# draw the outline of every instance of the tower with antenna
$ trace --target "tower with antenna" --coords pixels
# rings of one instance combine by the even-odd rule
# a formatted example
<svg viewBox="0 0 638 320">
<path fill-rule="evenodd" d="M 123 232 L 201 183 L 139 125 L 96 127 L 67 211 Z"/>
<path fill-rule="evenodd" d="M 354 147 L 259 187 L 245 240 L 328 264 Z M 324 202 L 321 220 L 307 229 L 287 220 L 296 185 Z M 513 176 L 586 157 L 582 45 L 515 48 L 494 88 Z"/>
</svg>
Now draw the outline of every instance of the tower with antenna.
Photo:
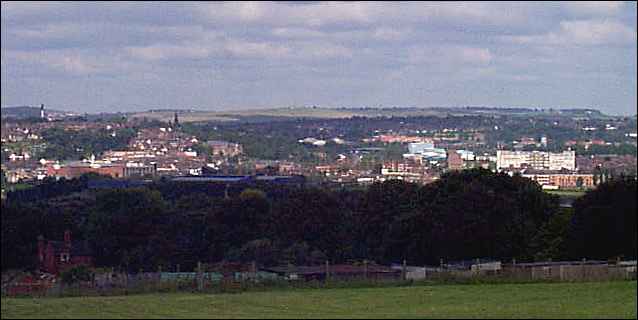
<svg viewBox="0 0 638 320">
<path fill-rule="evenodd" d="M 179 123 L 178 114 L 176 111 L 174 114 L 174 121 L 173 123 L 175 128 L 178 128 L 179 127 Z"/>
<path fill-rule="evenodd" d="M 41 104 L 40 109 L 40 117 L 41 119 L 45 119 L 45 109 L 44 104 Z"/>
</svg>

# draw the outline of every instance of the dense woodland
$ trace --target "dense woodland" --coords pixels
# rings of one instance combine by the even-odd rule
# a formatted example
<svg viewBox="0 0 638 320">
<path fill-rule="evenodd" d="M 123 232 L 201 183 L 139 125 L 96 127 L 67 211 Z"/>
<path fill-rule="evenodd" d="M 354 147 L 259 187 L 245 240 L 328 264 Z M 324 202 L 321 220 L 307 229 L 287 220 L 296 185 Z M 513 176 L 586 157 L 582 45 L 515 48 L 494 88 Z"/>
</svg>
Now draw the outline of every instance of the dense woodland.
<svg viewBox="0 0 638 320">
<path fill-rule="evenodd" d="M 125 149 L 128 145 L 129 141 L 136 136 L 136 132 L 135 128 L 118 129 L 113 137 L 112 132 L 103 129 L 99 130 L 83 130 L 77 131 L 65 130 L 61 128 L 52 128 L 44 131 L 41 135 L 47 144 L 45 150 L 37 157 L 48 159 L 71 160 L 79 160 L 84 158 L 88 158 L 92 155 L 99 155 L 106 151 Z"/>
<path fill-rule="evenodd" d="M 158 181 L 140 188 L 100 190 L 86 189 L 93 177 L 87 176 L 74 180 L 51 181 L 35 188 L 9 194 L 9 200 L 2 204 L 2 269 L 31 269 L 35 267 L 36 237 L 41 234 L 47 238 L 60 240 L 66 228 L 72 229 L 75 239 L 89 239 L 99 266 L 127 268 L 131 271 L 180 264 L 183 271 L 194 267 L 198 261 L 209 262 L 229 261 L 256 262 L 262 265 L 294 264 L 299 265 L 317 264 L 329 260 L 334 263 L 370 260 L 380 263 L 401 262 L 404 258 L 411 264 L 437 264 L 439 259 L 452 260 L 483 258 L 526 261 L 549 259 L 605 259 L 617 257 L 636 258 L 636 180 L 632 178 L 617 178 L 600 186 L 576 201 L 573 208 L 560 208 L 557 197 L 543 192 L 537 184 L 526 178 L 491 173 L 485 170 L 468 170 L 446 174 L 440 181 L 423 186 L 396 181 L 375 184 L 364 190 L 335 189 L 273 185 L 230 186 L 203 184 L 177 184 L 167 181 Z"/>
</svg>

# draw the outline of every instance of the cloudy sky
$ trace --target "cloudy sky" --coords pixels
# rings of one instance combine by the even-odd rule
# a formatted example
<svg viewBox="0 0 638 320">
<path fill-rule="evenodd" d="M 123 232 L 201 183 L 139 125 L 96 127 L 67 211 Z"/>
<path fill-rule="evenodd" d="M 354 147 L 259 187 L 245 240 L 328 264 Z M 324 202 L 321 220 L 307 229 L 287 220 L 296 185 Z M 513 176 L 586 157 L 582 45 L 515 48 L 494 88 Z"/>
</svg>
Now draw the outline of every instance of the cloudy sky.
<svg viewBox="0 0 638 320">
<path fill-rule="evenodd" d="M 173 3 L 169 2 L 67 3 L 3 2 L 1 8 L 1 106 L 46 104 L 52 108 L 88 112 L 144 110 L 151 108 L 190 108 L 212 110 L 248 108 L 304 106 L 344 107 L 379 106 L 466 106 L 593 107 L 612 114 L 635 114 L 637 95 L 636 2 L 484 3 L 446 2 L 442 3 L 286 2 Z"/>
</svg>

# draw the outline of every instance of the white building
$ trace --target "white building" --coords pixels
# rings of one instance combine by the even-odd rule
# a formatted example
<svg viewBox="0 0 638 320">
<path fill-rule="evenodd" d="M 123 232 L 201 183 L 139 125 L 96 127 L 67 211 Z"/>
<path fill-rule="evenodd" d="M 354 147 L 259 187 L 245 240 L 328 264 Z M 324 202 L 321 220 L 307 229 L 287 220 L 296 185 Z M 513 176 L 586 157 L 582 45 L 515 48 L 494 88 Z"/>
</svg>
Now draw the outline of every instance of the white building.
<svg viewBox="0 0 638 320">
<path fill-rule="evenodd" d="M 497 150 L 497 169 L 500 170 L 512 168 L 518 169 L 528 167 L 538 170 L 560 170 L 565 169 L 573 171 L 576 169 L 575 151 L 565 151 L 561 153 L 554 153 L 534 151 L 515 151 Z"/>
<path fill-rule="evenodd" d="M 429 150 L 435 149 L 434 148 L 434 144 L 432 143 L 423 142 L 420 142 L 416 143 L 409 143 L 408 145 L 408 149 L 410 154 L 421 154 Z"/>
<path fill-rule="evenodd" d="M 561 153 L 549 153 L 549 170 L 556 170 L 567 169 L 573 172 L 576 168 L 576 158 L 575 151 L 564 151 Z"/>
<path fill-rule="evenodd" d="M 420 155 L 424 158 L 430 160 L 443 160 L 447 158 L 447 153 L 445 149 L 441 148 L 435 148 L 433 143 L 423 142 L 417 143 L 409 143 L 408 146 L 409 153 L 407 156 L 416 155 Z"/>
</svg>

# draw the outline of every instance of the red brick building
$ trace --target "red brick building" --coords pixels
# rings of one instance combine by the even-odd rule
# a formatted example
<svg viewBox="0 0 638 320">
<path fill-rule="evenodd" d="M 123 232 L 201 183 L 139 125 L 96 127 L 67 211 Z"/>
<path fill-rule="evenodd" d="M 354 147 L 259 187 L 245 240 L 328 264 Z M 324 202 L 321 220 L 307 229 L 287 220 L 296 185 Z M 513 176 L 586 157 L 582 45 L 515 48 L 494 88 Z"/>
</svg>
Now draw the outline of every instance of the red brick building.
<svg viewBox="0 0 638 320">
<path fill-rule="evenodd" d="M 582 188 L 591 189 L 595 187 L 594 182 L 593 174 L 583 174 L 561 173 L 548 173 L 539 172 L 537 173 L 526 173 L 521 176 L 534 180 L 542 186 L 547 187 L 553 186 L 562 189 L 567 189 Z"/>
<path fill-rule="evenodd" d="M 447 159 L 448 169 L 451 170 L 462 170 L 463 168 L 463 160 L 460 154 L 458 154 L 456 150 L 448 150 L 447 155 Z"/>
<path fill-rule="evenodd" d="M 76 162 L 62 166 L 54 164 L 46 166 L 46 174 L 49 176 L 64 178 L 69 179 L 77 178 L 85 174 L 93 173 L 118 179 L 119 178 L 139 177 L 150 176 L 155 176 L 157 172 L 157 166 L 134 163 L 120 164 L 106 163 L 96 164 L 80 162 Z"/>
<path fill-rule="evenodd" d="M 88 163 L 73 163 L 64 166 L 52 165 L 46 167 L 47 172 L 47 176 L 62 177 L 69 179 L 80 177 L 84 174 L 93 173 L 112 177 L 113 178 L 123 178 L 125 175 L 125 165 L 92 165 Z"/>
<path fill-rule="evenodd" d="M 47 273 L 56 274 L 79 265 L 83 265 L 93 267 L 93 255 L 90 249 L 87 241 L 71 241 L 71 233 L 68 229 L 64 234 L 64 241 L 57 241 L 45 240 L 43 236 L 38 237 L 38 258 L 40 270 Z"/>
</svg>

